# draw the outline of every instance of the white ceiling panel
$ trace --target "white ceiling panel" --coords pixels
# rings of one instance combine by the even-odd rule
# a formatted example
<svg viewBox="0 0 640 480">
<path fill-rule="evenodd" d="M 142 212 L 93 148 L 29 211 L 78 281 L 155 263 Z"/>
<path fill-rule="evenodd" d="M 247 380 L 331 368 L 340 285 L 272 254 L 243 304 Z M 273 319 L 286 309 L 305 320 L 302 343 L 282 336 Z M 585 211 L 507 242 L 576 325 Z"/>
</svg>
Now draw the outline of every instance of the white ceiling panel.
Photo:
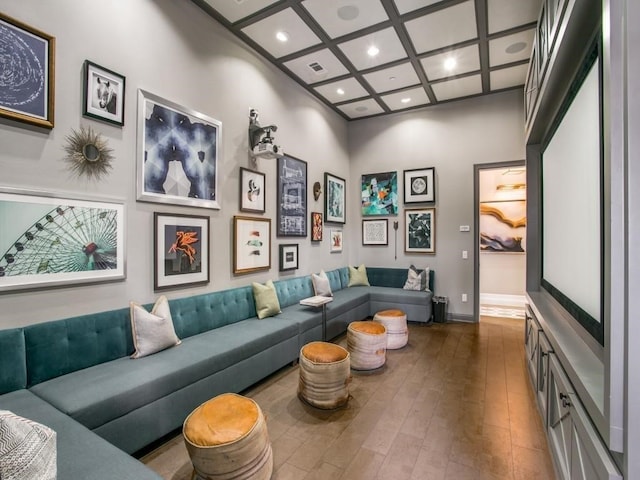
<svg viewBox="0 0 640 480">
<path fill-rule="evenodd" d="M 406 22 L 405 25 L 415 49 L 418 54 L 430 51 L 468 40 L 477 38 L 477 31 L 475 13 L 475 7 L 473 1 L 468 1 Z"/>
<path fill-rule="evenodd" d="M 363 97 L 368 96 L 367 90 L 354 78 L 349 78 L 317 87 L 314 89 L 322 96 L 332 103 L 337 103 Z M 345 93 L 339 93 L 339 90 L 343 92 Z"/>
<path fill-rule="evenodd" d="M 529 59 L 532 49 L 535 31 L 535 29 L 531 29 L 495 39 L 489 41 L 489 54 L 490 66 L 496 66 L 505 64 Z"/>
<path fill-rule="evenodd" d="M 388 16 L 379 0 L 306 0 L 301 3 L 330 37 L 335 38 L 354 32 L 375 24 L 388 20 Z"/>
<path fill-rule="evenodd" d="M 441 82 L 432 85 L 432 88 L 438 101 L 453 99 L 482 93 L 481 75 L 472 75 L 472 76 Z"/>
<path fill-rule="evenodd" d="M 487 0 L 488 20 L 489 34 L 494 33 L 525 24 L 536 21 L 541 10 L 542 0 Z"/>
<path fill-rule="evenodd" d="M 285 62 L 284 65 L 307 84 L 311 84 L 330 79 L 339 76 L 347 74 L 348 70 L 329 49 L 325 49 Z"/>
<path fill-rule="evenodd" d="M 421 62 L 427 76 L 430 81 L 480 70 L 480 65 L 479 50 L 477 45 L 470 46 L 435 55 L 421 59 Z M 455 59 L 455 66 L 450 70 L 445 67 L 445 62 L 450 59 Z"/>
<path fill-rule="evenodd" d="M 372 99 L 369 99 L 338 106 L 336 107 L 351 119 L 352 119 L 379 114 L 385 112 L 376 101 Z"/>
<path fill-rule="evenodd" d="M 524 85 L 528 67 L 527 64 L 511 67 L 493 71 L 490 74 L 490 85 L 492 91 L 523 85 Z"/>
<path fill-rule="evenodd" d="M 279 0 L 203 0 L 216 10 L 228 20 L 233 23 L 277 2 Z"/>
<path fill-rule="evenodd" d="M 393 0 L 400 14 L 403 14 L 434 4 L 438 3 L 442 0 Z"/>
<path fill-rule="evenodd" d="M 364 78 L 377 93 L 380 93 L 405 87 L 415 85 L 421 83 L 411 63 L 406 63 L 386 69 L 373 72 L 363 75 Z"/>
<path fill-rule="evenodd" d="M 245 27 L 242 31 L 263 48 L 276 58 L 284 56 L 301 50 L 308 47 L 319 44 L 320 40 L 307 25 L 290 7 L 271 16 Z M 288 42 L 281 42 L 275 37 L 278 31 L 286 32 L 289 37 Z"/>
<path fill-rule="evenodd" d="M 393 28 L 388 28 L 383 30 L 367 35 L 339 44 L 338 46 L 354 66 L 357 70 L 364 70 L 388 63 L 399 59 L 406 58 L 407 54 L 398 37 Z M 371 46 L 375 46 L 379 49 L 379 53 L 373 58 L 366 53 Z"/>
<path fill-rule="evenodd" d="M 395 111 L 417 106 L 428 104 L 430 101 L 425 91 L 421 85 L 420 87 L 390 94 L 381 96 L 381 98 L 389 108 L 390 110 Z"/>
</svg>

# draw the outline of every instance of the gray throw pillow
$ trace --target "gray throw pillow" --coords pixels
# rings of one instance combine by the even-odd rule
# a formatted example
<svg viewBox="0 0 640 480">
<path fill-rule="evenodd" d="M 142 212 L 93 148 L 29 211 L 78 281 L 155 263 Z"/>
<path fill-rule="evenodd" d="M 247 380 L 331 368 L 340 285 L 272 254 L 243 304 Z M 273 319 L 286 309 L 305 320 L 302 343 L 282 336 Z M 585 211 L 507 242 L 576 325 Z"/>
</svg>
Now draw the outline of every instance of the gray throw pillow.
<svg viewBox="0 0 640 480">
<path fill-rule="evenodd" d="M 423 291 L 429 291 L 428 287 L 429 269 L 428 267 L 420 272 L 413 264 L 409 267 L 407 279 L 403 288 L 408 290 Z"/>
<path fill-rule="evenodd" d="M 316 297 L 317 296 L 333 297 L 331 289 L 330 282 L 324 270 L 321 270 L 320 274 L 312 274 L 312 281 Z"/>
<path fill-rule="evenodd" d="M 133 302 L 130 303 L 130 314 L 131 318 L 133 339 L 135 350 L 131 358 L 140 358 L 152 354 L 181 343 L 180 339 L 176 335 L 167 298 L 163 295 L 156 302 L 151 312 L 147 312 L 143 307 Z"/>
</svg>

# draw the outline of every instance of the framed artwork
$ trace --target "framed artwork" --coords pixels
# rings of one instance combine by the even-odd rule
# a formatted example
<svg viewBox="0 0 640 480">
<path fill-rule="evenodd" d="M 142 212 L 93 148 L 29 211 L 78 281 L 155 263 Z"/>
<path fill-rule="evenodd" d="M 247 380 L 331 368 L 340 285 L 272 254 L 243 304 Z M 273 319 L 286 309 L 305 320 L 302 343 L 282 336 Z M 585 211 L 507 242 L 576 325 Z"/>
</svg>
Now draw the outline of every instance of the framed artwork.
<svg viewBox="0 0 640 480">
<path fill-rule="evenodd" d="M 117 125 L 124 126 L 125 84 L 125 77 L 115 72 L 98 65 L 86 59 L 83 66 L 84 74 L 83 97 L 83 115 Z"/>
<path fill-rule="evenodd" d="M 435 183 L 434 181 L 435 171 L 434 167 L 420 169 L 404 170 L 404 204 L 416 203 L 435 202 Z"/>
<path fill-rule="evenodd" d="M 277 174 L 278 178 L 277 189 L 278 208 L 277 213 L 277 236 L 307 237 L 307 162 L 290 156 L 285 155 L 277 159 Z"/>
<path fill-rule="evenodd" d="M 362 245 L 388 245 L 388 219 L 363 220 L 362 221 Z"/>
<path fill-rule="evenodd" d="M 405 209 L 405 252 L 410 253 L 435 253 L 435 208 L 425 208 L 417 209 Z"/>
<path fill-rule="evenodd" d="M 48 193 L 5 188 L 0 188 L 0 292 L 22 289 L 30 289 L 118 280 L 125 279 L 124 225 L 125 227 L 124 206 L 122 202 L 84 200 Z"/>
<path fill-rule="evenodd" d="M 322 213 L 318 212 L 311 212 L 311 241 L 318 242 L 322 241 L 323 237 L 323 222 Z"/>
<path fill-rule="evenodd" d="M 154 290 L 201 285 L 209 284 L 210 256 L 209 216 L 200 216 L 154 213 Z"/>
<path fill-rule="evenodd" d="M 0 49 L 2 57 L 2 64 L 0 96 L 0 116 L 46 128 L 53 128 L 54 120 L 55 38 L 6 15 L 0 12 Z"/>
<path fill-rule="evenodd" d="M 298 268 L 298 244 L 281 244 L 279 247 L 279 271 L 283 271 L 294 270 Z"/>
<path fill-rule="evenodd" d="M 525 253 L 526 217 L 526 200 L 512 200 L 508 201 L 480 202 L 480 252 L 519 253 Z"/>
<path fill-rule="evenodd" d="M 239 203 L 240 207 L 240 211 L 258 213 L 265 213 L 265 200 L 266 196 L 265 187 L 265 174 L 242 167 L 240 167 L 240 199 Z"/>
<path fill-rule="evenodd" d="M 325 204 L 325 221 L 332 223 L 340 223 L 344 224 L 346 221 L 346 183 L 344 179 L 325 172 L 324 176 Z"/>
<path fill-rule="evenodd" d="M 242 274 L 265 270 L 271 269 L 271 247 L 270 243 L 271 227 L 271 218 L 266 218 L 238 216 L 234 216 L 234 236 L 233 259 L 233 268 L 234 274 Z"/>
<path fill-rule="evenodd" d="M 218 190 L 218 161 L 220 157 L 221 133 L 222 126 L 221 122 L 198 112 L 182 107 L 143 90 L 139 90 L 138 103 L 137 199 L 143 201 L 216 209 L 220 209 Z"/>
<path fill-rule="evenodd" d="M 343 231 L 340 229 L 330 229 L 330 237 L 331 243 L 330 250 L 333 254 L 333 252 L 342 252 L 343 246 Z"/>
<path fill-rule="evenodd" d="M 363 216 L 376 215 L 396 215 L 398 211 L 397 176 L 397 172 L 384 172 L 382 173 L 368 174 L 362 175 L 361 186 L 361 208 Z"/>
</svg>

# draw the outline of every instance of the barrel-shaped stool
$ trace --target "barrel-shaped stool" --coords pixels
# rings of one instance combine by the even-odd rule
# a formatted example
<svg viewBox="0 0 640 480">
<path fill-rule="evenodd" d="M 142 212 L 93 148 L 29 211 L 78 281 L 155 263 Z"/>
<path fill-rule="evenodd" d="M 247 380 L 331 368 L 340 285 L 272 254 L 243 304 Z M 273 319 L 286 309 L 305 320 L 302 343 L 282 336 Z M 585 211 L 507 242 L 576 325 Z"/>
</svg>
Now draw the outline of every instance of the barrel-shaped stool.
<svg viewBox="0 0 640 480">
<path fill-rule="evenodd" d="M 383 366 L 386 360 L 386 353 L 387 335 L 385 326 L 380 323 L 367 321 L 357 321 L 349 324 L 347 332 L 347 348 L 351 356 L 351 368 L 358 370 L 372 370 Z"/>
<path fill-rule="evenodd" d="M 299 377 L 298 394 L 300 398 L 315 407 L 322 409 L 333 409 L 343 405 L 348 401 L 349 397 L 348 385 L 350 381 L 350 353 L 342 347 L 332 343 L 316 341 L 303 346 L 300 352 L 299 367 Z"/>
<path fill-rule="evenodd" d="M 407 324 L 407 318 L 404 311 L 397 309 L 390 309 L 377 312 L 374 316 L 373 320 L 382 324 L 386 327 L 387 333 L 387 349 L 398 349 L 403 347 L 407 344 L 409 335 Z"/>
<path fill-rule="evenodd" d="M 257 403 L 251 399 L 232 393 L 226 393 L 213 398 L 196 408 L 186 419 L 183 426 L 184 440 L 194 468 L 194 478 L 199 480 L 271 479 L 273 468 L 273 454 L 265 420 L 261 410 Z"/>
</svg>

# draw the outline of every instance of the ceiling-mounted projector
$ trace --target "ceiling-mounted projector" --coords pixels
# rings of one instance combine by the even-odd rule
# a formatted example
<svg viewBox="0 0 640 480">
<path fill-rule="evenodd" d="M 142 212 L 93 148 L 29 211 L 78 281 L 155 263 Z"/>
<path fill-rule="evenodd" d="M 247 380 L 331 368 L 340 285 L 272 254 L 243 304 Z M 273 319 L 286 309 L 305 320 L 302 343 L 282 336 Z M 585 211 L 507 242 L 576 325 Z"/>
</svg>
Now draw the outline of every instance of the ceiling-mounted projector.
<svg viewBox="0 0 640 480">
<path fill-rule="evenodd" d="M 283 149 L 279 146 L 272 143 L 264 142 L 260 142 L 252 149 L 252 156 L 257 157 L 268 159 L 273 159 L 281 157 L 284 155 Z"/>
<path fill-rule="evenodd" d="M 252 156 L 268 159 L 275 159 L 283 156 L 284 152 L 282 148 L 274 143 L 274 139 L 272 133 L 277 131 L 277 125 L 272 125 L 261 127 L 258 120 L 258 112 L 254 109 L 250 109 L 249 137 L 250 151 Z"/>
</svg>

